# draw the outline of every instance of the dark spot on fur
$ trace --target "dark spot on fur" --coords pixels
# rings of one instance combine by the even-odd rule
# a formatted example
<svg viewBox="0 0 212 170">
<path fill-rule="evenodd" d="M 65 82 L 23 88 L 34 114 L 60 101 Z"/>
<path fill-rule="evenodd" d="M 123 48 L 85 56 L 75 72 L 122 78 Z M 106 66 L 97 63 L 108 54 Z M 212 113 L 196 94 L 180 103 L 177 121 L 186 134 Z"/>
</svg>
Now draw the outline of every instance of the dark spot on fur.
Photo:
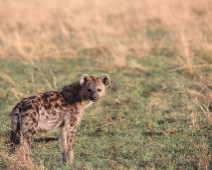
<svg viewBox="0 0 212 170">
<path fill-rule="evenodd" d="M 51 109 L 51 103 L 46 103 L 45 108 L 46 109 L 48 110 Z"/>
<path fill-rule="evenodd" d="M 65 125 L 65 121 L 62 121 L 62 122 L 59 127 L 63 127 Z"/>
<path fill-rule="evenodd" d="M 27 112 L 22 114 L 22 118 L 27 117 L 29 114 Z"/>
<path fill-rule="evenodd" d="M 76 126 L 76 122 L 71 122 L 70 126 L 75 127 Z"/>
<path fill-rule="evenodd" d="M 48 117 L 50 116 L 46 116 L 46 119 L 50 118 Z"/>
<path fill-rule="evenodd" d="M 49 95 L 45 93 L 43 93 L 42 98 L 45 103 L 48 103 L 49 99 Z"/>
<path fill-rule="evenodd" d="M 59 106 L 59 104 L 57 102 L 55 105 L 55 108 L 58 108 Z"/>
<path fill-rule="evenodd" d="M 30 103 L 34 104 L 35 103 L 38 101 L 34 99 L 29 101 L 31 102 Z"/>
<path fill-rule="evenodd" d="M 50 99 L 50 103 L 54 102 L 55 100 L 56 99 L 52 98 Z"/>
<path fill-rule="evenodd" d="M 39 112 L 39 108 L 36 104 L 36 110 L 38 114 Z"/>
<path fill-rule="evenodd" d="M 35 124 L 36 120 L 33 116 L 32 120 Z"/>
<path fill-rule="evenodd" d="M 26 122 L 25 125 L 26 127 L 28 124 L 28 122 Z"/>
<path fill-rule="evenodd" d="M 73 112 L 74 112 L 74 108 L 71 108 L 70 111 Z"/>
<path fill-rule="evenodd" d="M 70 122 L 76 122 L 77 120 L 77 119 L 75 116 L 71 116 L 70 120 L 72 121 Z"/>
<path fill-rule="evenodd" d="M 61 98 L 61 95 L 57 93 L 55 96 L 56 99 Z"/>
<path fill-rule="evenodd" d="M 23 108 L 24 111 L 28 110 L 33 109 L 33 106 L 31 105 L 25 105 Z"/>
<path fill-rule="evenodd" d="M 32 131 L 33 136 L 36 132 L 35 130 L 32 130 Z"/>
</svg>

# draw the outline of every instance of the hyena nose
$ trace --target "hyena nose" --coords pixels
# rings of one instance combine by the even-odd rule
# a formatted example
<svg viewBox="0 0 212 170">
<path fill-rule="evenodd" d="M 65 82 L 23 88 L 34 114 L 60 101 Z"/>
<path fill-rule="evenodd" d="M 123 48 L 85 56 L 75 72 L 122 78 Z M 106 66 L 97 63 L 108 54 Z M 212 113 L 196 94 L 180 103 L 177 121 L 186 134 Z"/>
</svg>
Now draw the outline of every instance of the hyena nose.
<svg viewBox="0 0 212 170">
<path fill-rule="evenodd" d="M 93 101 L 95 101 L 99 98 L 96 96 L 92 96 L 91 99 Z"/>
</svg>

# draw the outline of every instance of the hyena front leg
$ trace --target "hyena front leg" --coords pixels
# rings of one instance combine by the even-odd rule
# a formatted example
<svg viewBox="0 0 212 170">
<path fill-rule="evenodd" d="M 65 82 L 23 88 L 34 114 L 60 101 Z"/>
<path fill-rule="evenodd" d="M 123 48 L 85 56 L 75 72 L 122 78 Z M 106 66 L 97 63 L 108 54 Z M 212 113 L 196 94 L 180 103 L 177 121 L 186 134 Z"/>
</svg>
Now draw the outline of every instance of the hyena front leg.
<svg viewBox="0 0 212 170">
<path fill-rule="evenodd" d="M 67 153 L 68 151 L 68 160 L 70 163 L 74 163 L 74 155 L 73 157 L 74 153 L 73 152 L 74 142 L 76 130 L 76 126 L 72 126 L 72 128 L 71 126 L 69 130 L 68 128 L 67 140 L 68 148 Z"/>
<path fill-rule="evenodd" d="M 67 162 L 74 163 L 73 152 L 73 146 L 75 135 L 76 127 L 65 126 L 61 128 L 61 142 L 62 148 L 61 146 L 62 156 L 62 160 L 64 163 Z"/>
<path fill-rule="evenodd" d="M 62 159 L 63 162 L 67 162 L 68 161 L 67 146 L 67 127 L 65 126 L 64 125 L 61 129 L 61 134 L 60 132 L 61 140 L 61 145 Z"/>
</svg>

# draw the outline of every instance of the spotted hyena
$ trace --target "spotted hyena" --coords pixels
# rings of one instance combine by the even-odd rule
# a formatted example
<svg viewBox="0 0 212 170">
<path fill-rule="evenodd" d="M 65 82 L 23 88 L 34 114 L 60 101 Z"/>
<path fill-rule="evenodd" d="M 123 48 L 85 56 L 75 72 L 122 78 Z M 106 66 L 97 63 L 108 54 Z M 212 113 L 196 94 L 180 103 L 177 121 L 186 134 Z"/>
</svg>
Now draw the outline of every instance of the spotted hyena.
<svg viewBox="0 0 212 170">
<path fill-rule="evenodd" d="M 76 129 L 79 124 L 81 120 L 83 110 L 89 105 L 94 102 L 100 99 L 105 93 L 105 88 L 110 85 L 110 80 L 109 76 L 105 74 L 100 77 L 94 76 L 96 75 L 90 76 L 84 74 L 79 81 L 69 85 L 64 86 L 59 89 L 38 94 L 34 96 L 29 97 L 22 100 L 15 106 L 10 114 L 11 120 L 11 135 L 10 140 L 13 147 L 20 144 L 20 147 L 25 146 L 29 147 L 32 143 L 36 132 L 50 132 L 59 127 L 61 131 L 61 137 L 62 145 L 61 149 L 63 162 L 69 162 L 73 163 L 73 147 Z"/>
</svg>

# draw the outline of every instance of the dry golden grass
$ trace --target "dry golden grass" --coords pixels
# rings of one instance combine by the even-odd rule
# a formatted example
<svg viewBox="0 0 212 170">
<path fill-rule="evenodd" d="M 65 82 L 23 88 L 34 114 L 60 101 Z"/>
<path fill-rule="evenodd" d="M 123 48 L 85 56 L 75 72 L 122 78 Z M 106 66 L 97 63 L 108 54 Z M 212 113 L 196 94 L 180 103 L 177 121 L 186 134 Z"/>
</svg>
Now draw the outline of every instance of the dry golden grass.
<svg viewBox="0 0 212 170">
<path fill-rule="evenodd" d="M 198 57 L 200 52 L 207 52 L 212 50 L 211 35 L 212 29 L 211 25 L 212 15 L 212 1 L 208 0 L 197 1 L 187 0 L 183 1 L 175 0 L 170 1 L 166 0 L 158 1 L 154 0 L 148 1 L 132 0 L 134 1 L 122 0 L 112 1 L 114 0 L 103 1 L 91 0 L 93 1 L 77 0 L 70 1 L 48 0 L 44 1 L 38 0 L 31 1 L 23 0 L 18 1 L 8 0 L 0 0 L 0 11 L 1 16 L 0 21 L 1 25 L 0 32 L 0 43 L 1 47 L 0 54 L 1 58 L 13 57 L 17 58 L 30 59 L 58 58 L 65 57 L 76 57 L 78 53 L 81 49 L 93 49 L 97 50 L 106 49 L 112 53 L 115 59 L 114 63 L 121 67 L 126 65 L 125 57 L 128 55 L 133 55 L 137 57 L 152 55 L 153 48 L 161 48 L 168 45 L 164 44 L 164 38 L 152 41 L 148 39 L 146 33 L 148 29 L 162 28 L 169 31 L 173 41 L 174 54 L 179 60 L 180 65 L 179 69 L 187 68 L 191 73 L 193 70 L 193 59 Z M 135 31 L 132 36 L 128 36 L 130 31 Z"/>
<path fill-rule="evenodd" d="M 193 97 L 194 103 L 198 106 L 208 119 L 208 120 L 212 121 L 212 76 L 210 75 L 206 77 L 201 75 L 200 75 L 198 79 L 196 84 L 198 88 L 196 89 L 191 90 L 191 89 L 188 90 L 189 92 Z"/>
</svg>

